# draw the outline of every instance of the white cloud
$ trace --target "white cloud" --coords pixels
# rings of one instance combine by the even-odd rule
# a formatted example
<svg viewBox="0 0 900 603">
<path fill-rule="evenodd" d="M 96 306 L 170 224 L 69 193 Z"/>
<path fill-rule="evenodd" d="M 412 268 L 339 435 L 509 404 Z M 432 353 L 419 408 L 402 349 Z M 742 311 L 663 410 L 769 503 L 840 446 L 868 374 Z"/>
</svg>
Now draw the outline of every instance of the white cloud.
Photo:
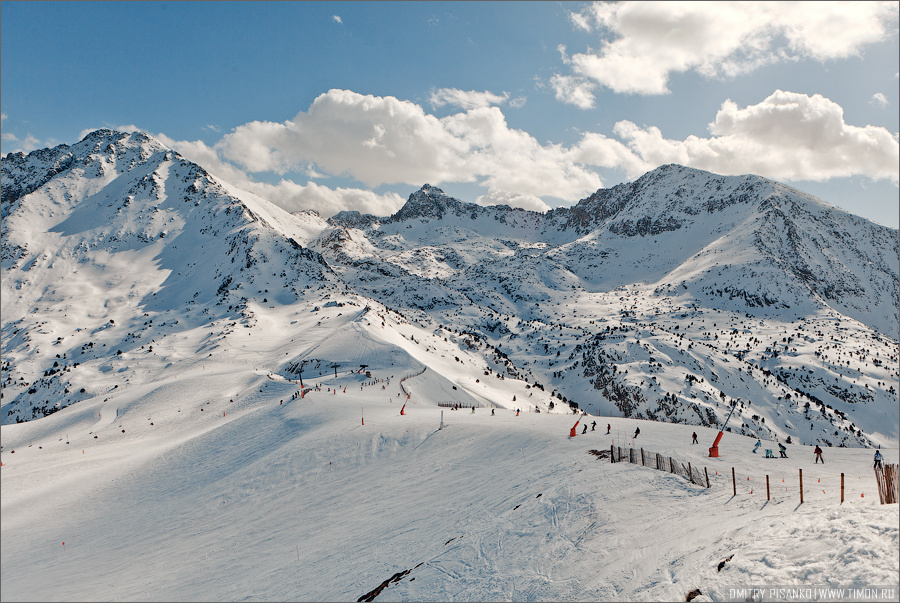
<svg viewBox="0 0 900 603">
<path fill-rule="evenodd" d="M 489 195 L 510 193 L 571 199 L 598 189 L 602 183 L 595 171 L 577 163 L 575 150 L 555 145 L 542 145 L 527 133 L 509 128 L 500 108 L 480 106 L 439 119 L 425 112 L 419 105 L 392 97 L 377 97 L 344 90 L 332 90 L 317 97 L 307 111 L 284 123 L 254 122 L 242 125 L 223 138 L 216 148 L 226 157 L 252 172 L 273 171 L 281 173 L 310 162 L 326 174 L 349 176 L 370 187 L 393 183 L 413 184 L 451 182 L 476 182 L 489 188 Z"/>
<path fill-rule="evenodd" d="M 657 127 L 640 127 L 629 121 L 617 122 L 614 131 L 630 151 L 650 166 L 677 163 L 722 174 L 752 173 L 780 180 L 822 180 L 861 175 L 877 180 L 886 179 L 897 185 L 900 160 L 900 146 L 896 137 L 885 128 L 868 125 L 861 127 L 849 125 L 844 122 L 842 106 L 820 95 L 811 96 L 778 90 L 760 103 L 742 109 L 730 100 L 723 103 L 709 129 L 712 136 L 708 138 L 690 136 L 682 141 L 665 139 Z"/>
<path fill-rule="evenodd" d="M 335 23 L 342 24 L 343 22 L 341 17 L 337 15 L 333 15 L 332 18 L 332 19 Z"/>
<path fill-rule="evenodd" d="M 277 185 L 257 181 L 233 164 L 222 159 L 216 149 L 207 145 L 202 141 L 180 141 L 172 139 L 164 134 L 157 134 L 156 138 L 189 160 L 202 166 L 215 177 L 235 186 L 260 196 L 290 212 L 313 209 L 326 218 L 342 210 L 355 210 L 380 216 L 393 215 L 403 204 L 404 200 L 395 193 L 377 194 L 368 190 L 342 187 L 331 188 L 312 182 L 302 185 L 283 178 Z M 308 172 L 313 170 L 308 166 Z"/>
<path fill-rule="evenodd" d="M 8 118 L 8 115 L 4 113 L 0 113 L 0 124 Z"/>
<path fill-rule="evenodd" d="M 14 152 L 20 152 L 29 153 L 34 150 L 55 144 L 55 140 L 51 139 L 43 143 L 37 138 L 29 134 L 22 140 L 14 134 L 6 132 L 2 134 L 2 141 L 9 143 L 4 146 L 3 153 Z"/>
<path fill-rule="evenodd" d="M 501 109 L 490 105 L 459 111 L 439 119 L 414 103 L 391 97 L 377 97 L 344 90 L 332 90 L 316 98 L 307 111 L 284 123 L 254 121 L 240 126 L 211 146 L 201 141 L 175 141 L 161 134 L 156 138 L 225 181 L 259 195 L 291 211 L 314 209 L 325 217 L 346 209 L 387 216 L 402 206 L 404 200 L 394 193 L 380 194 L 359 188 L 327 187 L 313 181 L 302 185 L 284 178 L 276 184 L 256 181 L 248 172 L 304 172 L 310 179 L 346 175 L 371 187 L 399 182 L 418 186 L 424 183 L 475 182 L 487 190 L 477 201 L 483 204 L 505 204 L 544 212 L 548 206 L 542 198 L 551 197 L 573 201 L 603 187 L 597 169 L 620 169 L 631 179 L 665 163 L 675 163 L 723 174 L 753 173 L 782 181 L 821 180 L 859 175 L 898 182 L 898 137 L 881 127 L 848 125 L 838 104 L 826 98 L 778 90 L 757 104 L 741 107 L 726 99 L 710 124 L 708 137 L 690 136 L 682 140 L 666 139 L 658 127 L 619 121 L 610 136 L 594 132 L 583 132 L 580 140 L 569 146 L 538 142 L 530 133 L 510 128 Z"/>
<path fill-rule="evenodd" d="M 543 213 L 551 209 L 545 202 L 535 195 L 527 193 L 520 193 L 504 192 L 493 190 L 486 194 L 476 198 L 476 203 L 484 206 L 499 205 L 505 205 Z"/>
<path fill-rule="evenodd" d="M 505 91 L 501 96 L 488 91 L 479 92 L 475 91 L 464 91 L 454 88 L 443 88 L 432 91 L 429 100 L 430 103 L 433 108 L 449 105 L 460 108 L 465 110 L 502 104 L 508 100 L 509 95 Z"/>
<path fill-rule="evenodd" d="M 130 133 L 137 132 L 142 132 L 146 131 L 133 124 L 129 124 L 114 126 L 106 123 L 102 126 L 83 129 L 78 136 L 79 141 L 83 139 L 88 134 L 102 128 L 105 128 L 122 132 Z"/>
<path fill-rule="evenodd" d="M 555 74 L 551 79 L 550 84 L 554 90 L 556 99 L 571 104 L 583 109 L 588 109 L 594 107 L 595 103 L 595 98 L 593 91 L 598 85 L 586 77 Z"/>
<path fill-rule="evenodd" d="M 694 70 L 708 77 L 732 77 L 770 63 L 807 58 L 823 61 L 854 56 L 865 46 L 895 35 L 898 7 L 896 2 L 625 2 L 596 2 L 570 17 L 575 27 L 588 31 L 600 31 L 612 39 L 602 39 L 598 50 L 561 57 L 572 69 L 571 75 L 557 75 L 551 82 L 561 100 L 583 108 L 595 106 L 590 84 L 605 86 L 618 93 L 667 94 L 669 74 Z"/>
<path fill-rule="evenodd" d="M 890 103 L 884 93 L 878 92 L 873 95 L 869 102 L 871 104 L 876 105 L 880 107 L 885 107 Z"/>
<path fill-rule="evenodd" d="M 332 90 L 316 98 L 307 111 L 284 123 L 252 122 L 235 129 L 210 150 L 252 172 L 303 170 L 314 173 L 355 178 L 369 187 L 395 183 L 418 185 L 423 183 L 474 182 L 488 189 L 479 202 L 496 202 L 534 209 L 543 209 L 545 196 L 573 201 L 603 186 L 596 169 L 620 169 L 632 178 L 665 163 L 676 163 L 724 174 L 754 173 L 779 180 L 820 180 L 857 175 L 897 182 L 898 139 L 882 127 L 846 125 L 841 107 L 825 97 L 777 91 L 758 104 L 741 108 L 731 101 L 724 102 L 710 127 L 710 137 L 690 136 L 683 140 L 667 140 L 656 126 L 640 126 L 624 120 L 616 124 L 612 137 L 588 131 L 574 145 L 541 144 L 527 132 L 510 128 L 500 108 L 485 105 L 438 118 L 425 112 L 420 105 L 392 97 L 377 97 L 344 90 Z M 303 196 L 286 184 L 269 191 L 288 198 L 290 189 L 298 200 Z M 268 185 L 254 184 L 256 193 Z M 233 170 L 241 171 L 234 164 L 222 162 Z"/>
</svg>

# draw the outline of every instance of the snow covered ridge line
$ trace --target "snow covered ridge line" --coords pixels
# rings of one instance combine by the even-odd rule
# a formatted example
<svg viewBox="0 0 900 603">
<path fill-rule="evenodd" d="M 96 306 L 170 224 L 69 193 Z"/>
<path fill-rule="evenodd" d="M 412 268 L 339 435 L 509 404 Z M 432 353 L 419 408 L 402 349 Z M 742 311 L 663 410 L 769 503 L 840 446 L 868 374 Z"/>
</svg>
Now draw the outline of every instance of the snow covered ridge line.
<svg viewBox="0 0 900 603">
<path fill-rule="evenodd" d="M 773 440 L 852 446 L 886 445 L 898 439 L 897 382 L 898 264 L 897 233 L 848 214 L 792 188 L 754 176 L 726 177 L 670 164 L 632 182 L 599 191 L 573 206 L 542 214 L 500 206 L 482 207 L 449 197 L 436 187 L 424 185 L 395 216 L 380 218 L 347 212 L 325 221 L 311 212 L 287 213 L 263 199 L 223 183 L 147 135 L 102 130 L 76 144 L 3 158 L 2 422 L 23 421 L 178 375 L 202 363 L 209 370 L 236 362 L 287 376 L 291 364 L 311 357 L 341 367 L 411 354 L 416 363 L 395 376 L 432 369 L 401 385 L 421 398 L 470 406 L 565 412 L 580 408 L 592 413 L 707 426 L 720 425 L 726 411 L 738 407 L 734 431 Z M 251 352 L 250 342 L 259 340 L 282 352 Z M 420 390 L 425 382 L 441 389 L 439 398 Z"/>
<path fill-rule="evenodd" d="M 209 357 L 225 346 L 237 325 L 254 325 L 256 304 L 290 304 L 326 283 L 340 287 L 340 280 L 317 252 L 297 242 L 308 240 L 308 226 L 274 205 L 248 194 L 240 198 L 204 170 L 145 134 L 99 130 L 74 145 L 4 157 L 2 164 L 3 188 L 3 371 L 2 422 L 28 420 L 46 415 L 132 381 L 132 375 L 103 389 L 93 386 L 95 372 L 128 371 L 122 364 L 153 365 L 152 358 L 166 357 L 162 340 L 205 328 L 206 344 L 198 347 L 195 354 Z M 168 357 L 150 372 L 157 372 L 174 360 Z"/>
</svg>

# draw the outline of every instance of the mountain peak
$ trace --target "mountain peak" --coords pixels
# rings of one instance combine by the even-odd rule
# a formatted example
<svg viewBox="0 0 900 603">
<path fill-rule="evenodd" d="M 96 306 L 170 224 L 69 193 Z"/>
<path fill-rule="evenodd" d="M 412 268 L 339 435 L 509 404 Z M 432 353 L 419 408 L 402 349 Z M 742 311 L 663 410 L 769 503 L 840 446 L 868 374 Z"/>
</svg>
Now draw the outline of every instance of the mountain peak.
<svg viewBox="0 0 900 603">
<path fill-rule="evenodd" d="M 404 206 L 388 219 L 393 222 L 402 221 L 417 218 L 441 218 L 449 211 L 463 211 L 470 205 L 448 195 L 442 190 L 429 184 L 424 184 L 419 190 L 411 194 Z"/>
</svg>

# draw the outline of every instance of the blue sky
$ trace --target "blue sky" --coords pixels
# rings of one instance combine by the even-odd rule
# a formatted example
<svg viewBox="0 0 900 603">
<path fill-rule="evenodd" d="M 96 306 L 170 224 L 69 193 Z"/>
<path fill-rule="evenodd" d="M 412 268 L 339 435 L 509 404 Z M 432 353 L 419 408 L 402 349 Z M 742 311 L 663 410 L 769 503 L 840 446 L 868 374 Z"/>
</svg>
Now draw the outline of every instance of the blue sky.
<svg viewBox="0 0 900 603">
<path fill-rule="evenodd" d="M 384 216 L 397 210 L 409 194 L 427 182 L 463 200 L 540 209 L 572 204 L 599 188 L 630 180 L 663 163 L 679 163 L 723 174 L 755 173 L 791 184 L 851 212 L 893 227 L 898 227 L 898 56 L 898 4 L 861 2 L 690 3 L 410 2 L 183 2 L 4 2 L 1 7 L 2 153 L 75 142 L 88 130 L 104 127 L 145 130 L 220 177 L 292 210 L 313 209 L 326 216 L 348 208 Z"/>
</svg>

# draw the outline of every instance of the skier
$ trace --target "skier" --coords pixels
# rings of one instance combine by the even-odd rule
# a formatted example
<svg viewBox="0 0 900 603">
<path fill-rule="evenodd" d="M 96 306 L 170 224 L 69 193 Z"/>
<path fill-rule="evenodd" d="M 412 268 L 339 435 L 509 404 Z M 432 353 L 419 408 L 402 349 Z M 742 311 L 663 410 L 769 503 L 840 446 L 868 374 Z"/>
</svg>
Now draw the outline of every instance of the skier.
<svg viewBox="0 0 900 603">
<path fill-rule="evenodd" d="M 585 434 L 587 431 L 587 424 L 584 424 L 582 434 Z"/>
<path fill-rule="evenodd" d="M 607 426 L 607 435 L 610 435 L 611 426 L 609 423 Z"/>
<path fill-rule="evenodd" d="M 692 436 L 693 439 L 692 444 L 698 444 L 698 437 L 695 431 Z"/>
<path fill-rule="evenodd" d="M 472 409 L 472 414 L 476 413 L 475 412 L 475 407 L 473 404 Z"/>
<path fill-rule="evenodd" d="M 821 461 L 824 465 L 824 460 L 822 457 L 822 450 L 817 444 L 814 450 L 815 456 L 815 464 Z"/>
<path fill-rule="evenodd" d="M 780 454 L 780 458 L 789 458 L 786 454 L 786 448 L 783 444 L 779 442 L 778 445 Z"/>
<path fill-rule="evenodd" d="M 493 407 L 491 410 L 491 416 L 495 416 L 495 410 Z"/>
<path fill-rule="evenodd" d="M 591 427 L 591 431 L 595 431 L 596 423 L 596 421 L 592 421 Z"/>
<path fill-rule="evenodd" d="M 752 451 L 753 453 L 757 453 L 757 449 L 759 449 L 761 445 L 761 440 L 757 440 L 757 441 Z"/>
<path fill-rule="evenodd" d="M 883 469 L 883 466 L 882 462 L 883 458 L 880 452 L 880 450 L 876 450 L 876 452 L 874 458 L 874 469 Z"/>
<path fill-rule="evenodd" d="M 516 416 L 519 416 L 520 410 L 521 409 L 517 409 L 516 414 Z"/>
<path fill-rule="evenodd" d="M 633 439 L 637 439 L 635 438 L 639 435 L 640 431 L 639 427 L 637 427 L 633 437 Z"/>
</svg>

